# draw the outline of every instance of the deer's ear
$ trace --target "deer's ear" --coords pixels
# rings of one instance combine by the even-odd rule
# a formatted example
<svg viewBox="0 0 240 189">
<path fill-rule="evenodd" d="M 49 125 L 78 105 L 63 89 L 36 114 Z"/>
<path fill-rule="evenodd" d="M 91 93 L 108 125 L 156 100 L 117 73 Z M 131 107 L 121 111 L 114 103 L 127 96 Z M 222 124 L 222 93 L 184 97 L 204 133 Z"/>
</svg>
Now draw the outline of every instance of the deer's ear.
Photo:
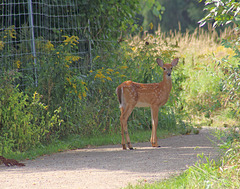
<svg viewBox="0 0 240 189">
<path fill-rule="evenodd" d="M 159 66 L 162 67 L 163 67 L 164 64 L 162 60 L 158 58 L 156 60 Z"/>
<path fill-rule="evenodd" d="M 179 60 L 179 58 L 175 58 L 177 59 L 174 59 L 171 63 L 172 66 L 176 66 Z"/>
</svg>

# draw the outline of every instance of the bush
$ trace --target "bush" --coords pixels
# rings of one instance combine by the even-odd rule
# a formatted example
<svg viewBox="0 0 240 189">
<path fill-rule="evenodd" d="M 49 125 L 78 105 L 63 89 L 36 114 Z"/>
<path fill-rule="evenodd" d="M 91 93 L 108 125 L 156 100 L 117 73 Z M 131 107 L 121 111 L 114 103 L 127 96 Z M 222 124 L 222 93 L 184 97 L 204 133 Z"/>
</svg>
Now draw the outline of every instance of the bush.
<svg viewBox="0 0 240 189">
<path fill-rule="evenodd" d="M 61 126 L 62 120 L 59 118 L 60 108 L 56 109 L 52 116 L 47 110 L 47 106 L 40 102 L 41 96 L 35 92 L 32 98 L 22 92 L 19 91 L 18 87 L 13 85 L 14 80 L 19 77 L 19 73 L 12 71 L 4 74 L 0 81 L 0 90 L 1 94 L 0 101 L 0 144 L 1 154 L 8 153 L 12 151 L 25 151 L 40 144 L 44 142 L 49 142 L 57 136 L 57 132 Z"/>
</svg>

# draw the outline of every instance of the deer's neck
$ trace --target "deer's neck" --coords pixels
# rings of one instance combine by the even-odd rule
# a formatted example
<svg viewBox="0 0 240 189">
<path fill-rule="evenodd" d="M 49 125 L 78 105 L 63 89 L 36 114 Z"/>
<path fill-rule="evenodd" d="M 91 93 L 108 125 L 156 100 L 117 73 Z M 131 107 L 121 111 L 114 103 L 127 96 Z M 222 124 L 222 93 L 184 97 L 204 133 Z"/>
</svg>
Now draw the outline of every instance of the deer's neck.
<svg viewBox="0 0 240 189">
<path fill-rule="evenodd" d="M 172 82 L 171 77 L 170 77 L 166 75 L 163 76 L 163 80 L 161 83 L 160 81 L 160 85 L 165 89 L 163 90 L 167 93 L 170 93 L 172 86 Z"/>
</svg>

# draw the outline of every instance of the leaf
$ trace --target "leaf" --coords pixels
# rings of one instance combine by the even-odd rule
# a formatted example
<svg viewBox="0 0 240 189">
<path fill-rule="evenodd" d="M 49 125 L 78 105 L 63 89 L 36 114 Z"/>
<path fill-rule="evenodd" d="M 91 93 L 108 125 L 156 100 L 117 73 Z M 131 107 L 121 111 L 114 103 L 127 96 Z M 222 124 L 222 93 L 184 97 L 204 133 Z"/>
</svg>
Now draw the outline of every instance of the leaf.
<svg viewBox="0 0 240 189">
<path fill-rule="evenodd" d="M 226 25 L 232 22 L 231 20 L 230 20 L 226 22 Z"/>
<path fill-rule="evenodd" d="M 154 15 L 154 16 L 158 17 L 159 16 L 159 12 L 155 6 L 154 6 L 152 11 Z"/>
<path fill-rule="evenodd" d="M 213 27 L 216 27 L 218 25 L 218 21 L 215 21 L 213 25 Z"/>
<path fill-rule="evenodd" d="M 234 18 L 240 11 L 240 7 L 237 7 L 237 10 L 235 11 Z"/>
<path fill-rule="evenodd" d="M 198 22 L 202 24 L 199 25 L 199 27 L 203 27 L 206 23 L 206 21 L 201 22 L 201 21 Z"/>
</svg>

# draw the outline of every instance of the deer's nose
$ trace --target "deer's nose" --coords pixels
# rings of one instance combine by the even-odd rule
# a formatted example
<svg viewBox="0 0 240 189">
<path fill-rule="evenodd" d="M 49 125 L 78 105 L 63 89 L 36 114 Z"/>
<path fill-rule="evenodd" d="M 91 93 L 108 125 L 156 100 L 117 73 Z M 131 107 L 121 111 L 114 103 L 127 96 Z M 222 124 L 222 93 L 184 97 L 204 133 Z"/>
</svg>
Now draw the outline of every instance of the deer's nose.
<svg viewBox="0 0 240 189">
<path fill-rule="evenodd" d="M 171 73 L 167 73 L 168 76 L 171 76 Z"/>
</svg>

